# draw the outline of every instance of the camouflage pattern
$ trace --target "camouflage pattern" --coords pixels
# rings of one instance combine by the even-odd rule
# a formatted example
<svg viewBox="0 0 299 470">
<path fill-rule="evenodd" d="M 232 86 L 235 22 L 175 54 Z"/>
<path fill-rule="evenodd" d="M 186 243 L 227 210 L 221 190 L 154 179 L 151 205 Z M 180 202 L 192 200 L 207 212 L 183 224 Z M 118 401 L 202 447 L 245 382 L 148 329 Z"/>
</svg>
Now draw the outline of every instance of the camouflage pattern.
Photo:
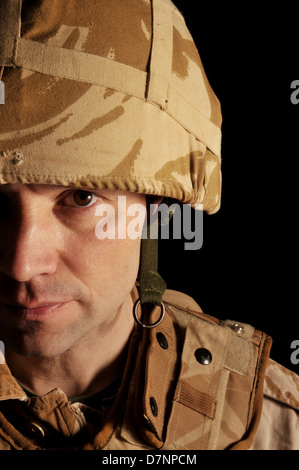
<svg viewBox="0 0 299 470">
<path fill-rule="evenodd" d="M 4 65 L 5 103 L 0 109 L 0 184 L 19 182 L 124 190 L 170 197 L 193 205 L 202 204 L 205 211 L 212 213 L 219 209 L 221 186 L 221 118 L 220 105 L 207 80 L 196 47 L 180 13 L 169 0 L 89 0 L 83 8 L 80 0 L 1 0 L 0 5 L 0 66 Z M 95 449 L 244 449 L 290 448 L 298 449 L 298 377 L 271 361 L 267 364 L 271 339 L 251 326 L 229 321 L 222 322 L 202 313 L 196 303 L 187 296 L 167 291 L 164 296 L 166 315 L 159 328 L 141 333 L 137 328 L 131 339 L 128 360 L 122 384 L 114 404 L 100 430 L 98 412 L 80 403 L 71 404 L 62 390 L 56 389 L 43 396 L 30 398 L 12 376 L 4 360 L 0 357 L 0 449 L 57 449 L 62 448 Z M 212 361 L 201 364 L 196 353 L 201 347 L 210 352 Z M 157 334 L 162 333 L 167 340 L 166 350 L 159 344 Z M 154 308 L 150 324 L 159 313 Z"/>
<path fill-rule="evenodd" d="M 214 212 L 219 208 L 221 187 L 220 157 L 221 139 L 221 116 L 220 105 L 207 80 L 198 52 L 181 14 L 169 0 L 89 0 L 85 9 L 80 0 L 16 0 L 5 0 L 0 3 L 0 31 L 0 66 L 5 65 L 3 77 L 7 100 L 0 110 L 0 184 L 18 182 L 62 185 L 125 190 L 170 197 L 193 205 L 202 204 L 205 211 Z"/>
<path fill-rule="evenodd" d="M 99 412 L 79 402 L 71 404 L 61 389 L 55 389 L 43 396 L 30 398 L 12 376 L 6 364 L 0 366 L 0 449 L 61 449 L 144 450 L 159 449 L 163 450 L 232 449 L 299 449 L 298 419 L 299 415 L 299 380 L 298 376 L 268 359 L 271 339 L 251 326 L 230 321 L 222 321 L 204 314 L 192 298 L 174 291 L 166 291 L 163 298 L 166 306 L 166 315 L 160 326 L 143 334 L 137 327 L 130 341 L 128 359 L 121 387 L 102 427 L 98 426 Z M 203 347 L 211 353 L 211 360 L 204 364 L 199 361 L 196 351 Z M 162 333 L 166 339 L 168 347 L 161 347 L 158 340 Z M 154 321 L 159 312 L 154 309 L 150 320 Z M 133 290 L 132 297 L 137 298 L 137 289 Z"/>
<path fill-rule="evenodd" d="M 299 378 L 297 374 L 274 361 L 270 360 L 268 365 L 264 388 L 265 399 L 264 401 L 262 418 L 256 435 L 250 449 L 253 450 L 265 448 L 269 450 L 299 450 Z"/>
</svg>

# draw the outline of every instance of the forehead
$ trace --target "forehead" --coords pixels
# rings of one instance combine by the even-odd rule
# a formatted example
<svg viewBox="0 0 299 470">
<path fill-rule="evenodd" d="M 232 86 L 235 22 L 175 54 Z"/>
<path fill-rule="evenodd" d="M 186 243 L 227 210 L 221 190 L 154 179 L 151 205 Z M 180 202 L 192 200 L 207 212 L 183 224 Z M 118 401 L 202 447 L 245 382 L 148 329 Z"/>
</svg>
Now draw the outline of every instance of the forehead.
<svg viewBox="0 0 299 470">
<path fill-rule="evenodd" d="M 24 196 L 29 195 L 44 196 L 51 197 L 55 197 L 60 194 L 71 188 L 69 187 L 56 185 L 36 184 L 32 184 L 15 183 L 11 184 L 6 184 L 0 185 L 0 193 L 7 195 Z"/>
<path fill-rule="evenodd" d="M 34 184 L 12 183 L 7 183 L 9 184 L 4 184 L 0 185 L 0 190 L 1 192 L 10 193 L 32 192 L 41 193 L 52 192 L 61 190 L 62 191 L 68 188 L 64 186 L 39 184 Z"/>
<path fill-rule="evenodd" d="M 120 196 L 124 197 L 125 196 L 128 203 L 141 202 L 145 201 L 146 195 L 122 190 L 114 190 L 90 188 L 85 186 L 68 186 L 58 185 L 36 184 L 11 183 L 0 185 L 0 193 L 8 195 L 13 194 L 17 196 L 24 196 L 28 195 L 48 197 L 55 199 L 60 195 L 67 191 L 82 191 L 91 192 L 104 199 L 112 201 L 117 201 Z"/>
<path fill-rule="evenodd" d="M 131 192 L 116 190 L 110 190 L 91 188 L 83 186 L 76 187 L 72 186 L 40 184 L 35 184 L 13 183 L 9 183 L 0 185 L 0 191 L 9 193 L 12 192 L 18 193 L 25 192 L 30 192 L 39 194 L 47 193 L 62 192 L 66 190 L 78 190 L 91 192 L 95 192 L 112 196 L 121 194 L 130 196 Z"/>
</svg>

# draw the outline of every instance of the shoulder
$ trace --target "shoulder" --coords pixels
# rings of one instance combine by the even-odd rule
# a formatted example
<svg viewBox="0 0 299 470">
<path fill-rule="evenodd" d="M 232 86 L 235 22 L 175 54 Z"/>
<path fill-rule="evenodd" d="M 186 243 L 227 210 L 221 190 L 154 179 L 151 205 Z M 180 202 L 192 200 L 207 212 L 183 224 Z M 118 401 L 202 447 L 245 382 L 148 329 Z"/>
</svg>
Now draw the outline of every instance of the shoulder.
<svg viewBox="0 0 299 470">
<path fill-rule="evenodd" d="M 184 293 L 175 290 L 167 289 L 164 294 L 162 300 L 171 310 L 183 325 L 187 318 L 193 318 L 195 317 L 199 319 L 204 320 L 212 324 L 212 325 L 221 326 L 222 321 L 213 316 L 203 312 L 203 311 L 196 301 L 190 296 Z M 184 312 L 187 316 L 185 315 L 179 315 Z"/>
<path fill-rule="evenodd" d="M 261 418 L 258 430 L 251 448 L 253 450 L 299 450 L 299 378 L 297 374 L 274 361 L 270 359 L 267 366 L 264 383 L 264 398 Z"/>
<path fill-rule="evenodd" d="M 299 411 L 299 376 L 294 372 L 290 370 L 276 362 L 270 359 L 266 370 L 264 390 L 264 395 L 268 397 L 292 408 L 295 410 Z"/>
<path fill-rule="evenodd" d="M 226 414 L 226 409 L 231 410 L 232 402 L 239 410 L 241 401 L 243 409 L 253 410 L 252 414 L 253 420 L 247 429 L 252 428 L 250 449 L 299 449 L 299 379 L 298 375 L 269 358 L 271 343 L 271 338 L 264 333 L 256 330 L 253 326 L 227 320 L 220 320 L 204 313 L 194 299 L 187 295 L 176 291 L 166 291 L 163 300 L 180 326 L 186 328 L 185 340 L 188 345 L 204 344 L 212 353 L 213 357 L 221 355 L 221 360 L 225 373 L 230 374 L 228 379 L 234 382 L 234 386 L 225 391 L 225 398 L 232 396 L 231 400 L 222 399 L 224 404 L 229 400 L 229 406 L 224 407 L 223 412 L 228 422 L 231 418 Z M 242 400 L 245 390 L 252 398 L 249 403 L 245 406 Z M 236 383 L 241 392 L 236 400 Z M 235 429 L 234 422 L 231 429 Z M 194 335 L 194 344 L 191 342 Z"/>
<path fill-rule="evenodd" d="M 280 364 L 269 358 L 265 372 L 264 385 L 264 396 L 270 399 L 292 408 L 297 411 L 299 411 L 299 375 Z M 210 315 L 205 314 L 195 300 L 187 294 L 172 290 L 166 290 L 162 300 L 171 307 L 194 315 L 206 320 L 210 320 L 214 324 L 221 326 L 226 326 L 234 322 L 226 320 L 222 321 Z M 251 326 L 244 325 L 247 329 Z M 239 326 L 244 324 L 238 322 Z M 253 327 L 250 328 L 254 331 Z M 258 336 L 259 331 L 256 335 Z"/>
<path fill-rule="evenodd" d="M 167 289 L 164 294 L 163 297 L 163 302 L 170 305 L 174 307 L 180 308 L 185 310 L 189 310 L 193 311 L 202 312 L 201 308 L 200 307 L 194 299 L 190 296 L 184 293 L 175 290 Z"/>
<path fill-rule="evenodd" d="M 248 448 L 251 443 L 261 411 L 263 400 L 263 385 L 266 366 L 270 348 L 271 340 L 266 334 L 257 330 L 251 325 L 228 319 L 222 320 L 203 312 L 195 300 L 189 296 L 175 291 L 166 291 L 163 301 L 173 320 L 176 325 L 175 332 L 181 332 L 179 346 L 177 353 L 181 367 L 179 374 L 175 403 L 177 413 L 171 416 L 176 416 L 175 430 L 181 426 L 181 443 L 187 449 L 185 435 L 192 434 L 196 430 L 189 429 L 186 422 L 195 423 L 198 428 L 195 432 L 200 436 L 199 428 L 204 429 L 208 440 L 205 444 L 206 449 L 222 449 L 237 445 L 241 448 Z M 213 414 L 197 410 L 199 397 L 208 398 L 209 402 L 213 404 Z M 195 410 L 196 417 L 191 417 L 190 409 Z M 181 386 L 184 390 L 183 398 L 181 394 Z M 195 403 L 190 406 L 192 399 Z M 199 448 L 203 448 L 199 441 Z M 246 434 L 249 428 L 251 433 Z"/>
</svg>

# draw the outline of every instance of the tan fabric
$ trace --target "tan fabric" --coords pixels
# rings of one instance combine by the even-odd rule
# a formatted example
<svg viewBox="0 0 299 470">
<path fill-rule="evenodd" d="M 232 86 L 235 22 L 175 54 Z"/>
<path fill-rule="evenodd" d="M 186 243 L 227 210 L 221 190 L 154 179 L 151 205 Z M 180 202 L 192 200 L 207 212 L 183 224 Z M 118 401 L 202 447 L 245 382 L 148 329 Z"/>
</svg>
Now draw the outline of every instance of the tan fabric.
<svg viewBox="0 0 299 470">
<path fill-rule="evenodd" d="M 261 449 L 270 450 L 299 450 L 299 379 L 298 375 L 272 360 L 268 364 L 264 390 L 265 396 L 263 407 L 263 412 L 259 428 L 251 447 L 251 450 Z"/>
<path fill-rule="evenodd" d="M 0 110 L 0 184 L 14 182 L 84 186 L 95 188 L 116 189 L 160 195 L 181 200 L 193 205 L 202 204 L 205 211 L 214 212 L 219 208 L 221 188 L 220 158 L 221 146 L 221 116 L 220 105 L 207 80 L 196 47 L 180 13 L 169 0 L 90 0 L 84 9 L 80 0 L 40 0 L 36 9 L 32 1 L 0 2 L 0 18 L 10 18 L 10 22 L 0 22 L 0 37 L 13 37 L 14 48 L 0 47 L 0 63 L 16 67 L 5 67 L 3 78 L 7 100 Z M 22 18 L 18 13 L 22 3 Z"/>
<path fill-rule="evenodd" d="M 152 331 L 136 328 L 130 342 L 129 356 L 120 391 L 104 426 L 100 429 L 98 412 L 80 403 L 70 404 L 62 390 L 56 389 L 42 397 L 27 398 L 26 394 L 12 377 L 6 364 L 0 366 L 0 449 L 92 449 L 115 450 L 159 449 L 163 450 L 232 449 L 283 449 L 287 448 L 298 449 L 298 402 L 299 395 L 298 376 L 270 360 L 266 369 L 268 337 L 262 333 L 247 325 L 229 321 L 223 322 L 203 313 L 191 297 L 167 290 L 163 298 L 166 306 L 166 314 L 162 323 Z M 199 348 L 208 348 L 213 358 L 209 364 L 203 365 L 196 358 L 195 351 Z M 241 342 L 250 365 L 244 365 L 234 353 L 242 354 Z M 163 334 L 167 341 L 167 348 L 160 346 L 157 333 Z"/>
<path fill-rule="evenodd" d="M 21 0 L 15 0 L 12 2 L 7 0 L 3 0 L 0 5 L 0 57 L 1 65 L 13 65 L 14 57 L 17 45 L 17 39 L 19 34 L 20 22 L 19 20 L 21 11 Z"/>
</svg>

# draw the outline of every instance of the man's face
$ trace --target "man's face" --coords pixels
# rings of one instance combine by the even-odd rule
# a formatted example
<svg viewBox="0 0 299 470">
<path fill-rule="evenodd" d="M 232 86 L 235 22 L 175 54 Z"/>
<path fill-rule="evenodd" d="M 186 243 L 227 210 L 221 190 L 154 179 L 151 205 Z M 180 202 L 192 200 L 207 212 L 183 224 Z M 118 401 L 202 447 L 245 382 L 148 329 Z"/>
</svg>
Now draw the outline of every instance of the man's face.
<svg viewBox="0 0 299 470">
<path fill-rule="evenodd" d="M 100 219 L 98 215 L 102 204 L 109 204 L 111 217 L 105 219 L 110 228 L 114 222 L 118 225 L 119 207 L 119 196 L 125 196 L 126 208 L 135 203 L 145 210 L 142 216 L 144 222 L 146 211 L 146 200 L 142 195 L 117 191 L 95 191 L 71 189 L 58 186 L 10 184 L 0 186 L 0 336 L 7 347 L 22 355 L 48 357 L 63 353 L 73 346 L 97 334 L 100 342 L 101 335 L 105 335 L 113 326 L 122 306 L 131 302 L 130 293 L 136 279 L 139 263 L 140 238 L 128 237 L 119 239 L 97 238 L 95 229 Z M 119 229 L 124 232 L 134 217 L 121 214 Z M 110 220 L 114 211 L 115 219 Z"/>
</svg>

